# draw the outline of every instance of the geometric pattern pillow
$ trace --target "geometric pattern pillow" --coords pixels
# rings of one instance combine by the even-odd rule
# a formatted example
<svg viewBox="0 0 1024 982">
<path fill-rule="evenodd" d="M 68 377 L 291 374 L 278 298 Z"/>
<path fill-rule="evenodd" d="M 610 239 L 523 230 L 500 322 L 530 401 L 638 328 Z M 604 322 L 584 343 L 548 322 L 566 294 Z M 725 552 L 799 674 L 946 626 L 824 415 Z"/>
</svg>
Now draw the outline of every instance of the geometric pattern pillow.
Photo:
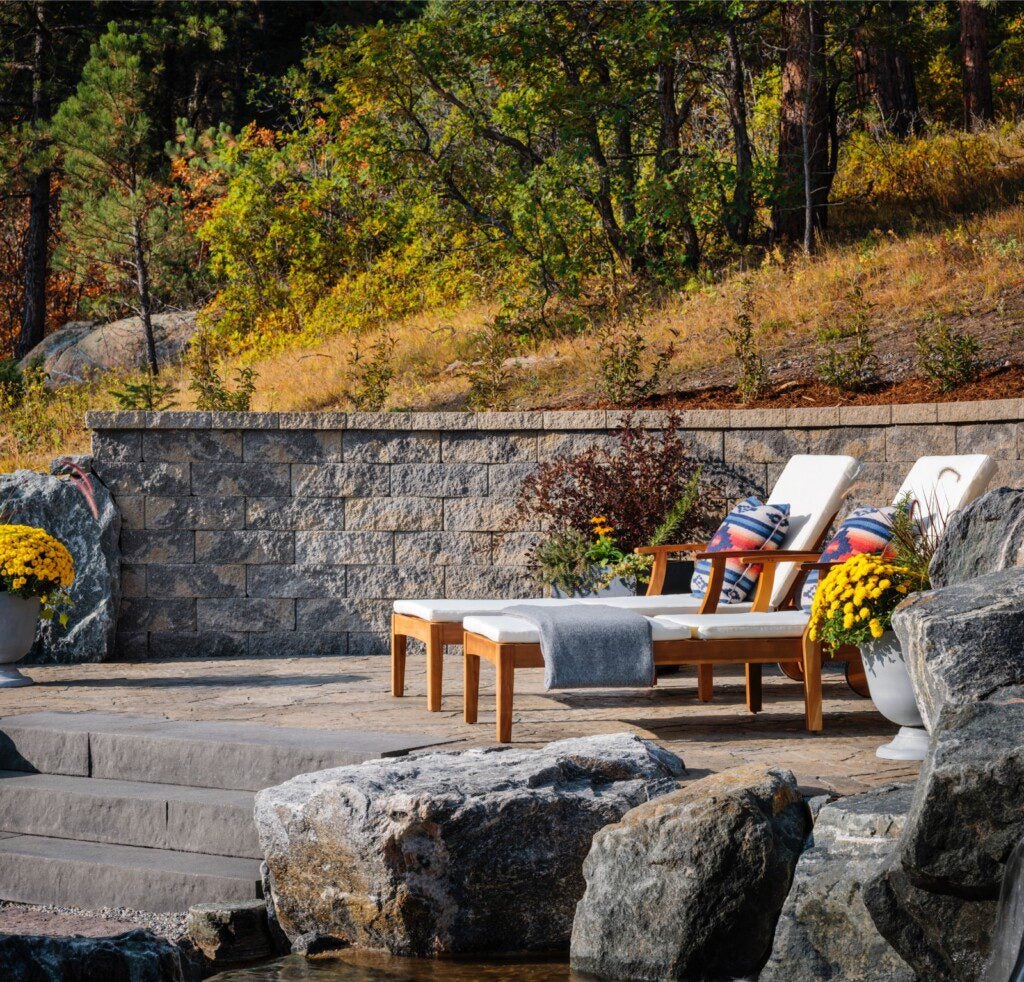
<svg viewBox="0 0 1024 982">
<path fill-rule="evenodd" d="M 788 533 L 790 505 L 786 504 L 765 504 L 751 495 L 731 511 L 708 544 L 707 552 L 746 550 L 778 550 Z M 753 590 L 761 570 L 760 564 L 745 564 L 730 558 L 726 563 L 724 579 L 718 602 L 723 605 L 745 602 Z M 702 600 L 708 587 L 712 565 L 710 560 L 700 560 L 696 564 L 691 583 L 691 593 Z"/>
<path fill-rule="evenodd" d="M 893 519 L 897 506 L 874 507 L 864 506 L 855 509 L 848 514 L 835 534 L 822 551 L 820 562 L 841 562 L 858 554 L 881 553 L 889 544 L 893 534 Z M 808 573 L 801 590 L 801 609 L 810 612 L 819 579 L 819 571 L 813 570 Z"/>
</svg>

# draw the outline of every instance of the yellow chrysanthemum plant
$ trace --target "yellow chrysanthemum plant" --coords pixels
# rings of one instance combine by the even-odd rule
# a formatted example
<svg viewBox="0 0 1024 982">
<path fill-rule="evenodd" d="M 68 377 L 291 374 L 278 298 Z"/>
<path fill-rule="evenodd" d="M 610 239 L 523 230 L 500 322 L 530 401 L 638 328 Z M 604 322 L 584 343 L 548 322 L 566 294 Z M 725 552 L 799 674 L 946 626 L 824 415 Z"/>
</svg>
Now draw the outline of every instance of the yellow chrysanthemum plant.
<svg viewBox="0 0 1024 982">
<path fill-rule="evenodd" d="M 812 605 L 810 624 L 810 638 L 836 649 L 844 645 L 864 646 L 881 638 L 890 627 L 893 612 L 906 596 L 923 588 L 920 575 L 879 555 L 861 554 L 833 567 L 819 584 Z"/>
<path fill-rule="evenodd" d="M 6 592 L 23 599 L 39 598 L 41 605 L 40 617 L 46 621 L 57 617 L 63 625 L 68 617 L 63 609 L 70 605 L 70 589 L 75 578 L 74 562 L 68 549 L 57 539 L 41 528 L 15 524 L 0 524 L 0 592 Z"/>
</svg>

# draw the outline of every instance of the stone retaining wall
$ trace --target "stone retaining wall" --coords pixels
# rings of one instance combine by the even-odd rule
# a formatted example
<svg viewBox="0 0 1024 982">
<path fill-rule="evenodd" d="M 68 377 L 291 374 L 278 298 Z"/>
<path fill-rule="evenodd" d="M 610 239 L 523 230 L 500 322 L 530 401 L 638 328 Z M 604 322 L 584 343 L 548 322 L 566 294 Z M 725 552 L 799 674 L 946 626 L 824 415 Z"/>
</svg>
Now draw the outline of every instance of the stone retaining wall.
<svg viewBox="0 0 1024 982">
<path fill-rule="evenodd" d="M 390 603 L 397 597 L 523 595 L 537 592 L 523 563 L 535 532 L 511 527 L 514 500 L 522 479 L 542 461 L 608 440 L 622 413 L 598 411 L 491 413 L 201 413 L 90 412 L 86 423 L 93 431 L 93 467 L 122 510 L 122 606 L 117 649 L 120 657 L 359 655 L 386 652 Z M 1020 485 L 1024 476 L 1020 437 L 1024 399 L 986 402 L 816 409 L 691 411 L 680 414 L 697 449 L 731 494 L 764 492 L 793 453 L 850 453 L 866 464 L 850 497 L 863 502 L 889 501 L 918 455 L 986 452 L 1000 460 L 996 484 Z M 643 426 L 663 427 L 665 413 L 637 413 Z"/>
</svg>

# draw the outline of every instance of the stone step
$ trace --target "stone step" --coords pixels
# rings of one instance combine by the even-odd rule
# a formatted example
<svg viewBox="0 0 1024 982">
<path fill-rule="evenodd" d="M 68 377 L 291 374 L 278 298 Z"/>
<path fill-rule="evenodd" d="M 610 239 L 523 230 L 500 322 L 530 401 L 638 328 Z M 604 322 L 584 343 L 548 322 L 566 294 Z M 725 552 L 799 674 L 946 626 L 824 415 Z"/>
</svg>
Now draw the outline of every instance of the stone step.
<svg viewBox="0 0 1024 982">
<path fill-rule="evenodd" d="M 237 791 L 0 770 L 0 829 L 6 832 L 188 852 L 262 859 L 253 818 L 253 792 Z"/>
<path fill-rule="evenodd" d="M 98 909 L 104 907 L 125 907 L 148 911 L 184 911 L 192 904 L 257 898 L 261 895 L 260 864 L 257 860 L 170 851 L 30 835 L 13 835 L 0 839 L 0 898 L 8 901 Z"/>
<path fill-rule="evenodd" d="M 419 734 L 348 730 L 319 730 L 238 723 L 178 721 L 112 714 L 43 712 L 0 718 L 0 769 L 184 786 L 254 791 L 280 783 L 301 773 L 393 756 L 445 742 Z"/>
</svg>

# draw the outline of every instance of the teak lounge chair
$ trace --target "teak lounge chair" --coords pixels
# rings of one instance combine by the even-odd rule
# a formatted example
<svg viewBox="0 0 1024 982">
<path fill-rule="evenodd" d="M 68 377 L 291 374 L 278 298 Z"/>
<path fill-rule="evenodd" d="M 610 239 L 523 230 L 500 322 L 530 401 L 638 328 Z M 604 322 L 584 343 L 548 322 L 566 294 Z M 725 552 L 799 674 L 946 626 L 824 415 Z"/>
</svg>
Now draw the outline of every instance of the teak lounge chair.
<svg viewBox="0 0 1024 982">
<path fill-rule="evenodd" d="M 742 664 L 746 667 L 747 709 L 755 713 L 761 710 L 761 673 L 763 664 L 798 661 L 802 663 L 806 728 L 811 731 L 822 730 L 821 687 L 822 647 L 808 638 L 808 614 L 799 609 L 771 610 L 772 600 L 791 595 L 786 582 L 798 577 L 798 569 L 822 568 L 818 551 L 790 550 L 701 554 L 713 563 L 708 597 L 717 598 L 728 557 L 763 565 L 751 611 L 743 613 L 714 613 L 712 598 L 702 613 L 659 615 L 651 618 L 655 665 L 697 665 L 699 697 L 705 701 L 711 698 L 711 671 L 715 664 Z M 496 740 L 510 743 L 515 669 L 544 666 L 536 628 L 521 618 L 499 615 L 466 617 L 464 624 L 464 649 L 465 721 L 474 724 L 478 713 L 480 660 L 485 659 L 496 666 Z M 991 479 L 995 465 L 985 454 L 953 457 L 925 457 L 917 461 L 897 495 L 897 501 L 909 494 L 918 504 L 918 515 L 926 521 L 943 521 L 980 494 Z"/>
<path fill-rule="evenodd" d="M 510 605 L 526 602 L 540 604 L 595 603 L 621 606 L 648 616 L 693 613 L 708 609 L 705 602 L 689 593 L 661 595 L 670 554 L 703 551 L 707 543 L 691 543 L 638 550 L 655 556 L 647 596 L 579 599 L 449 599 L 399 600 L 394 603 L 391 632 L 391 664 L 392 696 L 404 695 L 407 639 L 412 637 L 425 643 L 427 666 L 427 702 L 429 711 L 441 710 L 444 645 L 462 645 L 464 618 L 471 616 L 499 615 Z M 789 550 L 811 550 L 820 546 L 847 491 L 861 466 L 857 459 L 846 455 L 796 455 L 787 463 L 766 501 L 791 504 L 791 525 L 782 548 Z M 771 610 L 783 603 L 797 573 L 794 566 L 780 581 L 780 588 L 765 600 Z M 731 605 L 729 611 L 750 610 L 750 603 Z"/>
</svg>

